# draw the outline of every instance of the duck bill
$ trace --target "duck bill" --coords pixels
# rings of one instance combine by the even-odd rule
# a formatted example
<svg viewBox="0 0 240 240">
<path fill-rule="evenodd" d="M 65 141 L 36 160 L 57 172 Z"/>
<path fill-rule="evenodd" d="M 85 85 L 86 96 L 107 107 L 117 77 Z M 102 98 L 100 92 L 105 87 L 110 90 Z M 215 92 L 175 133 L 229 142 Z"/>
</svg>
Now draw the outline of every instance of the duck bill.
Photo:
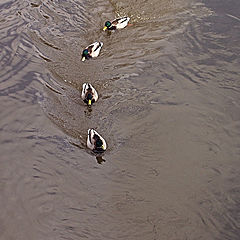
<svg viewBox="0 0 240 240">
<path fill-rule="evenodd" d="M 84 57 L 83 56 L 81 60 L 84 62 L 86 58 Z"/>
<path fill-rule="evenodd" d="M 106 31 L 107 27 L 105 26 L 104 25 L 103 31 Z"/>
<path fill-rule="evenodd" d="M 91 107 L 92 102 L 89 98 L 88 102 L 88 106 Z"/>
</svg>

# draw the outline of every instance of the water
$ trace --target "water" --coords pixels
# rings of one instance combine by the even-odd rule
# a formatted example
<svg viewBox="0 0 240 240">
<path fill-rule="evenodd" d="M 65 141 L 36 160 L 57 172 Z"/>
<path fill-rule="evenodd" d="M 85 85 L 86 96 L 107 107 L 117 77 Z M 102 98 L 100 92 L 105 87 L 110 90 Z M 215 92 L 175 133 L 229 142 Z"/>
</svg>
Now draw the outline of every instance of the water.
<svg viewBox="0 0 240 240">
<path fill-rule="evenodd" d="M 1 133 L 0 203 L 1 207 L 0 224 L 0 239 L 124 239 L 139 240 L 154 239 L 158 240 L 197 239 L 238 240 L 240 235 L 239 203 L 240 107 L 239 50 L 240 6 L 237 0 L 224 2 L 214 1 L 156 1 L 102 0 L 85 2 L 80 0 L 56 1 L 14 1 L 2 0 L 0 5 L 1 59 L 0 83 L 1 115 L 0 127 Z M 98 164 L 95 157 L 85 148 L 88 127 L 94 127 L 107 140 L 109 148 L 104 157 L 106 163 Z M 81 85 L 87 81 L 91 82 L 100 93 L 100 99 L 89 113 L 80 98 Z M 101 32 L 105 20 L 124 15 L 130 16 L 133 26 L 112 34 Z M 82 49 L 89 44 L 99 40 L 105 43 L 98 58 L 82 63 L 80 57 Z"/>
</svg>

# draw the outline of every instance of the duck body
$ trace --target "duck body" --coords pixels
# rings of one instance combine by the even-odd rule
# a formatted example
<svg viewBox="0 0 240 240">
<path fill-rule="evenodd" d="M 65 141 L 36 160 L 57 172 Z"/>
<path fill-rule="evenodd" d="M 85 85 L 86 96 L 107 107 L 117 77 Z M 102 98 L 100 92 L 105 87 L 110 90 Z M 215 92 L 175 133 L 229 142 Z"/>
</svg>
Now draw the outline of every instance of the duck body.
<svg viewBox="0 0 240 240">
<path fill-rule="evenodd" d="M 98 100 L 98 94 L 95 88 L 89 83 L 84 83 L 82 89 L 81 97 L 83 100 L 89 107 Z"/>
<path fill-rule="evenodd" d="M 91 44 L 84 49 L 82 53 L 82 61 L 86 61 L 84 60 L 89 59 L 95 57 L 97 57 L 98 56 L 103 45 L 103 43 L 101 42 L 95 42 Z"/>
<path fill-rule="evenodd" d="M 127 23 L 131 20 L 130 19 L 129 17 L 120 17 L 122 18 L 118 18 L 111 21 L 107 21 L 106 20 L 105 25 L 103 29 L 104 31 L 107 30 L 113 30 L 126 28 L 125 27 L 129 24 Z"/>
<path fill-rule="evenodd" d="M 98 133 L 93 129 L 88 129 L 87 146 L 90 149 L 96 153 L 102 153 L 106 150 L 107 146 L 106 141 L 101 137 L 99 133 Z"/>
</svg>

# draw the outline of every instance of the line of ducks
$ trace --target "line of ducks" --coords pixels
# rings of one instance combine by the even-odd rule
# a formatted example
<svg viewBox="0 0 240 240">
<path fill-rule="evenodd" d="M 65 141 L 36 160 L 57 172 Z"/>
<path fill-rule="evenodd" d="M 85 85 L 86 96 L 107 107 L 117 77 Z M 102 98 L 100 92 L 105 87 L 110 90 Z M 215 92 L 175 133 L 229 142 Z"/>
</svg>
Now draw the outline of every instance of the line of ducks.
<svg viewBox="0 0 240 240">
<path fill-rule="evenodd" d="M 93 129 L 88 129 L 87 143 L 87 147 L 96 153 L 102 153 L 107 149 L 107 145 L 105 140 L 104 139 L 97 131 L 92 128 Z M 82 87 L 82 90 L 81 97 L 83 100 L 87 105 L 89 107 L 98 100 L 98 94 L 95 88 L 89 83 L 84 83 Z M 88 60 L 90 59 L 98 56 L 103 45 L 103 43 L 101 42 L 95 42 L 85 48 L 82 53 L 82 61 Z M 104 31 L 108 30 L 111 31 L 125 28 L 129 23 L 130 18 L 128 17 L 120 17 L 122 18 L 118 18 L 111 21 L 106 21 L 103 30 Z"/>
</svg>

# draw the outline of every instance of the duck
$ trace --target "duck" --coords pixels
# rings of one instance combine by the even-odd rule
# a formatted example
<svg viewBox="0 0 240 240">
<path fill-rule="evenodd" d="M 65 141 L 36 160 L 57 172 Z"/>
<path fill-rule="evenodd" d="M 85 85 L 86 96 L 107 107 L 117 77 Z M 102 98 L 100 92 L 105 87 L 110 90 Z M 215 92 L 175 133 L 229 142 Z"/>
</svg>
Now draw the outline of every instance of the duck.
<svg viewBox="0 0 240 240">
<path fill-rule="evenodd" d="M 91 44 L 84 49 L 82 53 L 82 59 L 80 60 L 85 61 L 87 59 L 94 58 L 92 57 L 96 57 L 98 56 L 103 45 L 103 43 L 101 42 L 95 42 Z"/>
<path fill-rule="evenodd" d="M 88 106 L 89 107 L 98 100 L 98 94 L 95 88 L 89 83 L 84 83 L 82 87 L 82 90 L 81 97 L 83 100 Z"/>
<path fill-rule="evenodd" d="M 130 21 L 130 18 L 128 17 L 122 17 L 115 19 L 111 21 L 106 21 L 105 23 L 105 27 L 104 25 L 103 31 L 110 30 L 122 29 L 126 27 L 127 26 L 129 21 Z"/>
<path fill-rule="evenodd" d="M 92 128 L 90 129 L 88 129 L 87 143 L 87 147 L 93 151 L 93 152 L 98 153 L 102 153 L 107 149 L 107 145 L 105 140 L 103 138 L 97 131 Z"/>
</svg>

